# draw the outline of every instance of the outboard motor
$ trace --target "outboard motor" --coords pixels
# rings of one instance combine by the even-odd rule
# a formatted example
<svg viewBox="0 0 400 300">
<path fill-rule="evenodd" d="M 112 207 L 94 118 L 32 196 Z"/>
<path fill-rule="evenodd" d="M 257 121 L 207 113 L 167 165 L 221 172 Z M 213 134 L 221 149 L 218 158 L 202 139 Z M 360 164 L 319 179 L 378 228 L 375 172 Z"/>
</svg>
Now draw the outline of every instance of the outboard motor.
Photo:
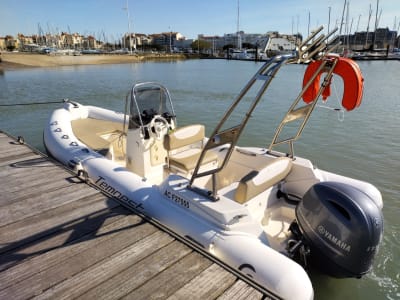
<svg viewBox="0 0 400 300">
<path fill-rule="evenodd" d="M 296 218 L 302 237 L 303 242 L 309 250 L 307 261 L 328 275 L 340 278 L 349 277 L 360 277 L 370 271 L 374 257 L 378 250 L 379 244 L 382 238 L 383 228 L 383 217 L 381 211 L 369 196 L 351 185 L 337 182 L 321 182 L 312 186 L 306 193 L 296 209 Z"/>
</svg>

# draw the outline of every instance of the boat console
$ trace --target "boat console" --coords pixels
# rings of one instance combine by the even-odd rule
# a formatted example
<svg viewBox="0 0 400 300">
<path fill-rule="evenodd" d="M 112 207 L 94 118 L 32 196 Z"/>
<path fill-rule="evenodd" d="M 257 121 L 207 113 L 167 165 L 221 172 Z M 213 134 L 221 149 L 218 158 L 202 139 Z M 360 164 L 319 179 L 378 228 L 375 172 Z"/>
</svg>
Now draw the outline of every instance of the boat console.
<svg viewBox="0 0 400 300">
<path fill-rule="evenodd" d="M 148 82 L 135 84 L 127 95 L 125 109 L 125 120 L 128 124 L 127 136 L 126 165 L 128 169 L 142 177 L 147 179 L 151 179 L 157 183 L 161 182 L 163 178 L 164 169 L 167 159 L 167 152 L 164 146 L 164 137 L 169 132 L 174 130 L 176 126 L 176 118 L 170 95 L 167 89 L 158 83 Z"/>
</svg>

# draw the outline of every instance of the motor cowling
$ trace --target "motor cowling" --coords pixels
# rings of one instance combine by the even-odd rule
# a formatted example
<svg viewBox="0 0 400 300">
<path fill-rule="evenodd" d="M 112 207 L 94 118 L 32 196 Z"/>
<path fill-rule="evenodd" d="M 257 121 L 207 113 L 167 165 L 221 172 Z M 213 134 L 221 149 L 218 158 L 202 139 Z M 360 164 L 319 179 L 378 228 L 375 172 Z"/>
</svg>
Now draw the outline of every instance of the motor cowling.
<svg viewBox="0 0 400 300">
<path fill-rule="evenodd" d="M 351 185 L 337 182 L 321 182 L 312 186 L 306 193 L 296 209 L 296 218 L 305 242 L 310 250 L 308 261 L 323 272 L 331 276 L 340 278 L 349 277 L 360 277 L 371 270 L 374 257 L 377 252 L 383 233 L 383 217 L 381 211 L 368 195 Z"/>
</svg>

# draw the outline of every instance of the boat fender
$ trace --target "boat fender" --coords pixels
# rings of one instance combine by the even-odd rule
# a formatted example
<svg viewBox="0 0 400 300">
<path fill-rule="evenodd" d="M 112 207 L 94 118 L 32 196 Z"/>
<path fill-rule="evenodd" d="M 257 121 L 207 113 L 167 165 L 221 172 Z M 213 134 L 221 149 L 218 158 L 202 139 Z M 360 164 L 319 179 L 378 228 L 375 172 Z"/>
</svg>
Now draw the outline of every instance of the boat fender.
<svg viewBox="0 0 400 300">
<path fill-rule="evenodd" d="M 359 106 L 361 103 L 363 92 L 363 79 L 361 71 L 358 65 L 353 60 L 346 58 L 331 55 L 325 59 L 328 60 L 327 65 L 331 65 L 336 59 L 337 61 L 333 73 L 341 77 L 344 83 L 344 88 L 342 100 L 342 105 L 349 111 Z M 320 86 L 320 81 L 322 73 L 327 73 L 330 67 L 327 67 L 322 69 L 304 93 L 303 95 L 303 99 L 306 103 L 310 103 L 316 100 Z M 303 80 L 303 89 L 307 84 L 324 61 L 325 60 L 317 60 L 319 61 L 314 61 L 309 64 L 305 72 Z M 322 94 L 324 101 L 330 96 L 331 92 L 330 86 L 331 82 L 328 82 Z"/>
</svg>

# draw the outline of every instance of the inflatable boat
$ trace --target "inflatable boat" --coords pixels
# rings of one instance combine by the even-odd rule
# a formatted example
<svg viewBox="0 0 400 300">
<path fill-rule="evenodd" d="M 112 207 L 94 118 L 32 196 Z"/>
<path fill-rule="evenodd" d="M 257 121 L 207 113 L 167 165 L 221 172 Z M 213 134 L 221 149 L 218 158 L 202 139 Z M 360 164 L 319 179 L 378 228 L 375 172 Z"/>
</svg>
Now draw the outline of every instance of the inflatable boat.
<svg viewBox="0 0 400 300">
<path fill-rule="evenodd" d="M 204 123 L 179 127 L 170 94 L 163 85 L 153 82 L 135 83 L 127 94 L 124 113 L 69 101 L 52 113 L 44 131 L 44 144 L 49 154 L 117 200 L 156 220 L 237 270 L 248 276 L 274 294 L 283 299 L 312 299 L 314 295 L 312 284 L 308 274 L 309 267 L 338 278 L 361 277 L 370 271 L 382 237 L 383 226 L 382 197 L 378 189 L 369 183 L 316 168 L 309 159 L 294 155 L 294 142 L 299 138 L 319 99 L 330 95 L 329 84 L 334 73 L 344 79 L 343 107 L 350 111 L 361 104 L 363 81 L 361 71 L 353 61 L 331 54 L 327 36 L 317 37 L 318 29 L 294 54 L 274 57 L 265 63 L 250 80 L 230 106 L 210 136 L 206 137 Z M 308 62 L 303 82 L 303 87 L 279 125 L 269 147 L 238 147 L 237 142 L 243 130 L 276 74 L 284 64 Z M 292 135 L 286 136 L 285 127 L 297 128 Z M 239 106 L 245 102 L 247 109 L 238 117 Z M 286 152 L 276 149 L 278 145 L 288 148 Z M 249 94 L 256 95 L 249 101 Z"/>
</svg>

